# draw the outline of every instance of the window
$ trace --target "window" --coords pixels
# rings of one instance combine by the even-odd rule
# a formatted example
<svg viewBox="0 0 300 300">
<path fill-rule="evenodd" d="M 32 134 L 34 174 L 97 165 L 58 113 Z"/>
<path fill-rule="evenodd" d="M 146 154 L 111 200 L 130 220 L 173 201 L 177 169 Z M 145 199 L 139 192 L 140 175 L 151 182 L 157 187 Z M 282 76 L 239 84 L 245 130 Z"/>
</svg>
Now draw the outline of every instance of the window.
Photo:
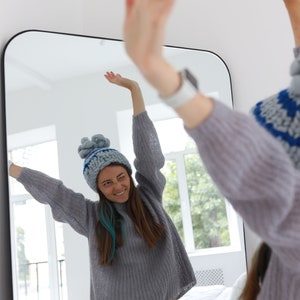
<svg viewBox="0 0 300 300">
<path fill-rule="evenodd" d="M 226 247 L 231 245 L 230 234 L 227 212 L 227 205 L 225 199 L 220 195 L 206 171 L 197 152 L 196 145 L 192 140 L 185 132 L 181 120 L 177 118 L 169 119 L 155 122 L 155 126 L 157 130 L 166 161 L 163 171 L 167 181 L 163 197 L 163 203 L 166 210 L 171 217 L 183 241 L 188 252 L 191 252 L 202 249 L 221 247 Z"/>
<path fill-rule="evenodd" d="M 49 207 L 39 203 L 24 189 L 22 185 L 15 180 L 10 178 L 11 224 L 14 283 L 14 299 L 22 300 L 29 299 L 58 300 L 67 299 L 67 293 L 64 250 L 63 239 L 62 224 L 54 221 Z M 41 128 L 37 136 L 37 143 L 29 145 L 23 143 L 26 133 L 16 135 L 21 146 L 13 148 L 9 146 L 9 159 L 20 165 L 43 171 L 53 177 L 58 177 L 58 167 L 57 144 L 54 139 L 45 141 L 45 130 L 49 130 Z M 27 145 L 22 148 L 21 143 Z M 14 140 L 16 136 L 10 138 Z"/>
<path fill-rule="evenodd" d="M 163 205 L 175 224 L 187 251 L 197 279 L 197 285 L 232 285 L 238 276 L 245 271 L 245 258 L 242 220 L 236 213 L 230 204 L 219 194 L 205 170 L 198 154 L 195 144 L 185 131 L 182 122 L 172 109 L 163 104 L 154 104 L 147 106 L 148 114 L 153 121 L 158 133 L 162 150 L 166 160 L 163 170 L 167 180 L 163 198 Z M 131 126 L 128 126 L 128 122 L 132 117 L 132 109 L 117 112 L 117 116 L 120 148 L 121 152 L 133 163 L 134 157 L 131 137 L 132 135 Z"/>
<path fill-rule="evenodd" d="M 218 192 L 209 176 L 205 170 L 198 153 L 194 142 L 188 135 L 184 129 L 182 122 L 171 109 L 162 104 L 156 104 L 147 107 L 148 114 L 153 121 L 157 131 L 166 162 L 162 171 L 166 177 L 167 181 L 163 197 L 163 205 L 175 224 L 185 246 L 189 254 L 194 255 L 224 253 L 232 251 L 237 251 L 241 252 L 241 226 L 236 214 L 232 207 Z M 132 115 L 132 110 L 125 110 L 117 113 L 120 147 L 121 152 L 132 162 L 134 158 L 131 139 L 127 138 L 132 136 L 131 129 L 127 124 Z"/>
</svg>

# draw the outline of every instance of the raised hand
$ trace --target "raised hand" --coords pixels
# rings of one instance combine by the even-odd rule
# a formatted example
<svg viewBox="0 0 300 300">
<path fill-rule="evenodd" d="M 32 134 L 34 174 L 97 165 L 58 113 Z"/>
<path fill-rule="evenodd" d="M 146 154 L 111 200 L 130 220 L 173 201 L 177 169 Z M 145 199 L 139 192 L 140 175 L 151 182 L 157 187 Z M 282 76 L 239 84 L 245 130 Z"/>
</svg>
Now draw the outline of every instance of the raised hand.
<svg viewBox="0 0 300 300">
<path fill-rule="evenodd" d="M 126 50 L 128 54 L 136 65 L 143 73 L 148 71 L 151 66 L 156 63 L 156 60 L 161 60 L 162 54 L 162 47 L 164 40 L 164 34 L 166 22 L 175 1 L 173 0 L 126 0 L 126 12 L 123 30 Z"/>
<path fill-rule="evenodd" d="M 168 18 L 176 0 L 126 0 L 126 12 L 123 27 L 123 34 L 127 53 L 132 60 L 139 69 L 144 77 L 157 91 L 162 98 L 166 98 L 177 92 L 181 85 L 181 78 L 177 71 L 163 56 L 163 50 L 165 29 Z M 195 127 L 204 121 L 211 113 L 213 109 L 213 101 L 199 92 L 192 100 L 175 110 L 183 120 L 186 126 L 190 128 Z"/>
<path fill-rule="evenodd" d="M 145 108 L 143 96 L 140 88 L 138 83 L 136 81 L 123 77 L 119 74 L 115 74 L 114 72 L 110 71 L 111 72 L 106 72 L 105 77 L 109 82 L 128 89 L 131 93 L 133 107 L 133 111 L 134 115 L 136 115 L 146 110 L 145 109 Z"/>
<path fill-rule="evenodd" d="M 137 85 L 137 82 L 133 80 L 123 77 L 119 74 L 115 74 L 114 72 L 110 71 L 108 72 L 106 72 L 104 76 L 109 82 L 117 85 L 128 89 L 131 90 Z"/>
</svg>

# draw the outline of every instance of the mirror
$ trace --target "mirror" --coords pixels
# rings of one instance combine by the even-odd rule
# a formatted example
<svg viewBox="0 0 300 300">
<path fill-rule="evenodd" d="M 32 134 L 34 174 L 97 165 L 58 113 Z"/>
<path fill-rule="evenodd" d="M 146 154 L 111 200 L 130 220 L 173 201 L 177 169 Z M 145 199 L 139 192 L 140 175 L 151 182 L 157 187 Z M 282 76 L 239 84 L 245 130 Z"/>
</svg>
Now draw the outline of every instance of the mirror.
<svg viewBox="0 0 300 300">
<path fill-rule="evenodd" d="M 103 76 L 105 72 L 111 70 L 138 81 L 141 87 L 150 117 L 156 122 L 162 136 L 161 142 L 164 152 L 176 152 L 183 129 L 181 123 L 172 139 L 177 142 L 169 145 L 164 130 L 166 125 L 165 120 L 176 121 L 170 126 L 178 126 L 175 113 L 161 103 L 157 94 L 143 79 L 124 51 L 124 42 L 117 40 L 34 30 L 20 33 L 12 38 L 6 46 L 4 54 L 5 96 L 8 155 L 13 161 L 22 165 L 41 170 L 50 175 L 61 179 L 65 185 L 93 200 L 97 200 L 96 196 L 88 187 L 82 176 L 82 161 L 76 153 L 81 137 L 101 133 L 110 138 L 112 147 L 119 148 L 132 162 L 133 156 L 130 143 L 131 101 L 128 92 L 107 82 Z M 39 295 L 40 299 L 89 299 L 89 268 L 88 252 L 86 240 L 75 232 L 67 225 L 54 222 L 48 208 L 35 202 L 15 181 L 10 180 L 11 225 L 14 293 L 14 299 L 27 299 L 28 295 Z M 230 287 L 246 269 L 243 233 L 243 223 L 227 202 L 224 208 L 227 220 L 229 243 L 198 249 L 193 234 L 183 217 L 183 226 L 185 244 L 196 274 L 199 286 L 219 286 Z M 232 99 L 230 75 L 224 62 L 218 55 L 204 50 L 166 46 L 164 50 L 166 56 L 179 70 L 187 67 L 197 76 L 202 91 L 220 99 L 228 106 L 232 106 Z M 186 208 L 183 204 L 182 215 Z"/>
</svg>

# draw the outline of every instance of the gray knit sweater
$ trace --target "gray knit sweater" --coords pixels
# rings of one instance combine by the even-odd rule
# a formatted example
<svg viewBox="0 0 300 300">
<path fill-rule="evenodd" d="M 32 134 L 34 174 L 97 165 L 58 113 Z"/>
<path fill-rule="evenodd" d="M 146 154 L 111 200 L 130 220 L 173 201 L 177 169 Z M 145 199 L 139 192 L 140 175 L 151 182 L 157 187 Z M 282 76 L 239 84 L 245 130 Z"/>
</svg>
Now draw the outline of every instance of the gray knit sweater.
<svg viewBox="0 0 300 300">
<path fill-rule="evenodd" d="M 188 131 L 197 144 L 199 152 L 209 173 L 220 190 L 246 222 L 272 249 L 272 254 L 260 293 L 257 299 L 262 300 L 300 300 L 300 172 L 294 168 L 289 157 L 280 143 L 276 140 L 264 129 L 259 126 L 252 118 L 231 110 L 218 102 L 215 102 L 215 107 L 212 115 L 199 127 Z"/>
<path fill-rule="evenodd" d="M 127 213 L 127 204 L 114 204 L 119 213 L 124 217 L 126 236 L 125 245 L 117 250 L 112 266 L 100 266 L 95 236 L 96 216 L 97 203 L 86 199 L 82 194 L 76 193 L 64 186 L 61 181 L 51 178 L 44 174 L 25 167 L 18 179 L 35 199 L 42 203 L 49 204 L 52 210 L 53 215 L 56 220 L 70 224 L 77 232 L 87 237 L 89 246 L 91 283 L 90 297 L 94 300 L 168 300 L 178 298 L 187 292 L 196 282 L 193 270 L 183 245 L 174 225 L 162 206 L 162 195 L 165 184 L 165 179 L 160 171 L 164 164 L 164 160 L 155 129 L 146 112 L 133 117 L 133 140 L 135 155 L 136 178 L 138 183 L 138 188 L 141 198 L 154 216 L 166 229 L 166 236 L 151 250 L 137 232 Z"/>
</svg>

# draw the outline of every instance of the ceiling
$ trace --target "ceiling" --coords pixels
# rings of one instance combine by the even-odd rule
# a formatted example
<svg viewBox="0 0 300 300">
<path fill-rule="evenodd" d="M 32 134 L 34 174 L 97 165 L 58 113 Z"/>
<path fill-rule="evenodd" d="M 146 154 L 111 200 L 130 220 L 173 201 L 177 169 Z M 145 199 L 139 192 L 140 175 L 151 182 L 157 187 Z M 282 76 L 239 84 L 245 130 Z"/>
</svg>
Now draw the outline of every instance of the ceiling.
<svg viewBox="0 0 300 300">
<path fill-rule="evenodd" d="M 121 41 L 99 38 L 40 31 L 27 31 L 16 36 L 8 43 L 4 53 L 4 62 L 5 86 L 6 92 L 10 92 L 35 86 L 43 88 L 50 88 L 53 83 L 65 79 L 92 73 L 106 71 L 107 65 L 111 68 L 128 64 L 132 64 L 126 53 L 123 49 L 125 44 Z"/>
</svg>

